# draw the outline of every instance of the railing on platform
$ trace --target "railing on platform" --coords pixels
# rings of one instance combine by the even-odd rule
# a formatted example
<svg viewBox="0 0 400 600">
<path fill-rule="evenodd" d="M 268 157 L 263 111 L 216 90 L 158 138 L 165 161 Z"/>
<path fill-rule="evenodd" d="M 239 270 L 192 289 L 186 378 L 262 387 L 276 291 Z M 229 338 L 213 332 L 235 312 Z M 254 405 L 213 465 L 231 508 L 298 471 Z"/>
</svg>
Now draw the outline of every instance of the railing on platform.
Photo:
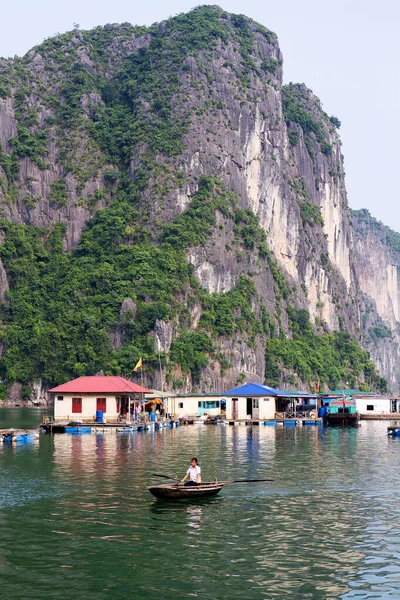
<svg viewBox="0 0 400 600">
<path fill-rule="evenodd" d="M 287 419 L 310 419 L 315 417 L 315 411 L 311 410 L 310 411 L 298 410 L 289 410 L 281 412 L 275 412 L 275 419 L 278 421 L 283 421 Z"/>
</svg>

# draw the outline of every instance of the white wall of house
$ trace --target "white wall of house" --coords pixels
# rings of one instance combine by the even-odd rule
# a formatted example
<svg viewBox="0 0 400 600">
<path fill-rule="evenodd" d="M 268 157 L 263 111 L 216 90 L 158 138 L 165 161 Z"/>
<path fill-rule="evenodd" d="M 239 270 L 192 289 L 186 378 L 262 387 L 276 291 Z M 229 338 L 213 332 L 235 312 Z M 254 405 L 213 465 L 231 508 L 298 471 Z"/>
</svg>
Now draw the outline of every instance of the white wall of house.
<svg viewBox="0 0 400 600">
<path fill-rule="evenodd" d="M 54 394 L 54 416 L 55 420 L 69 420 L 78 419 L 95 421 L 97 405 L 97 398 L 106 398 L 106 410 L 103 417 L 115 420 L 118 416 L 116 397 L 114 394 L 81 394 L 76 393 L 72 394 Z M 82 398 L 82 412 L 73 412 L 73 398 Z"/>
<path fill-rule="evenodd" d="M 233 404 L 236 400 L 238 409 L 236 418 L 239 420 L 247 419 L 249 414 L 256 418 L 255 413 L 256 407 L 252 409 L 251 413 L 248 412 L 248 406 L 247 397 L 240 397 L 236 398 L 226 397 L 226 417 L 229 421 L 233 419 Z M 258 419 L 261 420 L 275 419 L 276 405 L 276 401 L 275 397 L 258 397 L 256 398 L 252 398 L 252 406 L 254 401 L 258 401 Z"/>
<path fill-rule="evenodd" d="M 360 414 L 377 414 L 388 413 L 392 412 L 391 405 L 391 398 L 364 397 L 360 398 L 355 398 L 356 403 L 356 407 Z M 396 401 L 396 406 L 398 406 L 398 401 Z"/>
<path fill-rule="evenodd" d="M 171 397 L 167 399 L 167 413 L 175 416 L 182 415 L 189 415 L 193 416 L 202 414 L 217 415 L 221 413 L 221 400 L 226 397 L 222 395 L 204 395 L 182 396 L 176 395 L 178 396 Z M 207 403 L 206 406 L 199 406 L 199 403 Z M 213 403 L 216 406 L 212 407 Z"/>
</svg>

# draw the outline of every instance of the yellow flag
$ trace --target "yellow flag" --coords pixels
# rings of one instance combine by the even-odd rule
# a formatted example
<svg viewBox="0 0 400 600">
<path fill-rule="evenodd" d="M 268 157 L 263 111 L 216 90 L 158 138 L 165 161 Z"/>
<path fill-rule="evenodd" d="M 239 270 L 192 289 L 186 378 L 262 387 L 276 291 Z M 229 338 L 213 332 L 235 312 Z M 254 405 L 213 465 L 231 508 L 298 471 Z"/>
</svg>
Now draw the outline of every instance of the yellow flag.
<svg viewBox="0 0 400 600">
<path fill-rule="evenodd" d="M 137 370 L 142 368 L 142 359 L 141 357 L 133 369 L 132 373 L 133 372 L 136 372 Z"/>
</svg>

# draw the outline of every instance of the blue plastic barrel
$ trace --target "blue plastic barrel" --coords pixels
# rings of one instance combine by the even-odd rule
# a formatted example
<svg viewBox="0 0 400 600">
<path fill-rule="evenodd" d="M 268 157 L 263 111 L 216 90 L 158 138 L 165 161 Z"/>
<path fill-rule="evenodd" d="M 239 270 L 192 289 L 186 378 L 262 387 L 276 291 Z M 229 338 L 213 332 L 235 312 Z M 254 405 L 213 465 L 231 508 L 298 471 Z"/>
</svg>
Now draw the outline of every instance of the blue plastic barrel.
<svg viewBox="0 0 400 600">
<path fill-rule="evenodd" d="M 328 407 L 326 406 L 321 406 L 318 411 L 318 417 L 321 418 L 325 418 L 328 412 Z"/>
<path fill-rule="evenodd" d="M 97 410 L 96 413 L 96 422 L 99 423 L 103 423 L 103 414 L 104 414 L 102 410 Z"/>
<path fill-rule="evenodd" d="M 152 422 L 156 421 L 156 412 L 154 411 L 152 412 L 150 412 L 150 421 L 154 421 Z"/>
</svg>

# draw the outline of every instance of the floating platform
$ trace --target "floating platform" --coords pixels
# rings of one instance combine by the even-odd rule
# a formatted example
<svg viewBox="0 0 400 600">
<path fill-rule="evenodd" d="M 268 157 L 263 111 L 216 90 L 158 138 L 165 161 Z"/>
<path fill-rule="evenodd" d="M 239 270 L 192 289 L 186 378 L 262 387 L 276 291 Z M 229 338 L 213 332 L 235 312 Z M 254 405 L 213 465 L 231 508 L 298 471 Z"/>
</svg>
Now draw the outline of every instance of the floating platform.
<svg viewBox="0 0 400 600">
<path fill-rule="evenodd" d="M 125 424 L 118 422 L 101 423 L 94 421 L 81 423 L 81 424 L 71 421 L 62 421 L 58 422 L 43 422 L 40 426 L 42 432 L 51 434 L 62 433 L 73 433 L 77 434 L 90 433 L 99 434 L 107 432 L 128 433 L 132 433 L 138 431 L 158 430 L 167 427 L 178 427 L 180 423 L 171 421 L 149 421 L 147 422 L 135 421 L 130 424 Z"/>
<path fill-rule="evenodd" d="M 37 441 L 39 437 L 38 431 L 20 430 L 16 430 L 10 429 L 8 430 L 0 430 L 0 442 L 8 444 L 22 444 L 31 443 Z"/>
<path fill-rule="evenodd" d="M 227 424 L 232 425 L 243 425 L 250 426 L 254 425 L 261 426 L 259 425 L 270 426 L 277 426 L 281 425 L 291 427 L 298 425 L 323 425 L 323 419 L 319 418 L 311 419 L 302 418 L 288 419 L 283 419 L 267 419 L 259 420 L 253 419 L 227 420 Z"/>
<path fill-rule="evenodd" d="M 92 432 L 92 428 L 88 427 L 71 427 L 67 426 L 66 428 L 65 426 L 65 433 L 68 434 L 80 435 L 87 434 L 91 434 Z"/>
<path fill-rule="evenodd" d="M 393 436 L 400 437 L 400 426 L 389 426 L 387 429 L 387 433 L 388 435 Z"/>
</svg>

